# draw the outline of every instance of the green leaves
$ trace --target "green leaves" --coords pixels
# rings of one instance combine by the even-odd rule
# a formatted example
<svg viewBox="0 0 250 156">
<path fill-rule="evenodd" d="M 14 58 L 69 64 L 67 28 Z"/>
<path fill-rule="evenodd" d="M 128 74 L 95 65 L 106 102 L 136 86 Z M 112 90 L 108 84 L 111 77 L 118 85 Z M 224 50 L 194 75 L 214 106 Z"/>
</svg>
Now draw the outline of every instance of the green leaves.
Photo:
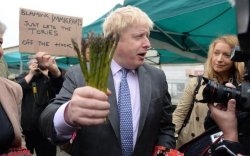
<svg viewBox="0 0 250 156">
<path fill-rule="evenodd" d="M 80 64 L 82 72 L 85 78 L 86 84 L 90 86 L 94 87 L 106 93 L 107 93 L 108 82 L 108 78 L 110 70 L 110 64 L 114 53 L 118 43 L 118 38 L 114 38 L 111 36 L 109 36 L 105 38 L 102 36 L 96 36 L 92 33 L 91 32 L 86 40 L 82 39 L 81 47 L 81 51 L 78 46 L 78 45 L 75 40 L 71 40 L 75 51 L 76 51 Z M 90 56 L 90 58 L 86 58 L 88 57 L 88 52 Z M 89 68 L 88 65 L 88 59 L 89 61 Z"/>
</svg>

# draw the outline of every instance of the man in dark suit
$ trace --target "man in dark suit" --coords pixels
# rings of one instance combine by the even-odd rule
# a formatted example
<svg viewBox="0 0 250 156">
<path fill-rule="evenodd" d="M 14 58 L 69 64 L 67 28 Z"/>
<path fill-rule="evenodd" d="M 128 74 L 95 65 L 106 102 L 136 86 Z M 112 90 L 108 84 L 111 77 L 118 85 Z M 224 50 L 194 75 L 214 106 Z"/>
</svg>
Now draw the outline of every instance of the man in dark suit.
<svg viewBox="0 0 250 156">
<path fill-rule="evenodd" d="M 150 30 L 153 26 L 153 23 L 147 15 L 138 8 L 127 6 L 116 10 L 107 17 L 103 25 L 104 36 L 108 36 L 111 34 L 115 36 L 119 35 L 119 41 L 111 63 L 111 72 L 109 78 L 109 89 L 111 93 L 107 95 L 99 90 L 85 85 L 84 79 L 79 66 L 75 66 L 67 71 L 62 89 L 55 99 L 44 111 L 41 116 L 42 132 L 56 143 L 62 143 L 74 138 L 71 153 L 72 155 L 87 156 L 95 156 L 99 155 L 110 156 L 132 155 L 137 156 L 152 156 L 155 147 L 162 146 L 169 149 L 175 147 L 174 128 L 174 124 L 172 123 L 171 100 L 169 93 L 165 75 L 162 70 L 152 67 L 144 63 L 145 56 L 147 51 L 150 47 L 149 36 Z M 120 127 L 121 123 L 119 108 L 120 110 L 119 99 L 119 88 L 122 77 L 121 68 L 128 69 L 127 80 L 131 97 L 132 125 L 133 136 L 132 139 L 132 152 L 127 155 L 124 146 Z M 77 130 L 76 137 L 71 136 Z"/>
</svg>

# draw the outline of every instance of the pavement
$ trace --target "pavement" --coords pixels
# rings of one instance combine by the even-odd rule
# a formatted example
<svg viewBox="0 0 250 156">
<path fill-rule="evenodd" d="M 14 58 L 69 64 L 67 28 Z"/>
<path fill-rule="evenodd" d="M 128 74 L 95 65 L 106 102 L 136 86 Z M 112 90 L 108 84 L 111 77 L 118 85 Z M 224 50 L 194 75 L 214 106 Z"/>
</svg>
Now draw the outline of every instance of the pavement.
<svg viewBox="0 0 250 156">
<path fill-rule="evenodd" d="M 58 146 L 57 148 L 57 152 L 56 156 L 70 156 L 70 155 L 61 150 Z M 34 156 L 36 156 L 35 152 L 33 155 Z"/>
</svg>

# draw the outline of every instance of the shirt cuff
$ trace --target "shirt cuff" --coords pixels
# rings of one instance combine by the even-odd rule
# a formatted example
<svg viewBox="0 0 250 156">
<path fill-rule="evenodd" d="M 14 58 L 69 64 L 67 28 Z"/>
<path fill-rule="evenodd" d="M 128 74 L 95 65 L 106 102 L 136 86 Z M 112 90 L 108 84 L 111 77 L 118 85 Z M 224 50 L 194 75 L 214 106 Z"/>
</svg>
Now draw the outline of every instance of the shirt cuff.
<svg viewBox="0 0 250 156">
<path fill-rule="evenodd" d="M 66 123 L 65 119 L 64 118 L 64 114 L 66 106 L 70 103 L 68 102 L 66 103 L 59 107 L 59 108 L 56 112 L 53 120 L 54 126 L 56 133 L 56 135 L 57 139 L 62 140 L 68 140 L 70 139 L 72 135 L 77 129 L 76 127 L 73 127 Z"/>
</svg>

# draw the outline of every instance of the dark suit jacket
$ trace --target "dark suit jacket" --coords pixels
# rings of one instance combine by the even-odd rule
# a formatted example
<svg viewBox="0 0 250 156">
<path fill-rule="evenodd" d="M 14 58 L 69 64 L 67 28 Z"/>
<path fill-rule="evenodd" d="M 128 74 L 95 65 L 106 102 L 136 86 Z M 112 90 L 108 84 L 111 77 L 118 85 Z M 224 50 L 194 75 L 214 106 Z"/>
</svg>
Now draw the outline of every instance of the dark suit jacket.
<svg viewBox="0 0 250 156">
<path fill-rule="evenodd" d="M 161 145 L 170 148 L 175 148 L 174 125 L 172 122 L 171 101 L 165 76 L 162 70 L 147 65 L 143 65 L 137 69 L 139 82 L 141 103 L 141 112 L 139 122 L 139 126 L 137 139 L 133 155 L 136 156 L 151 156 L 155 145 Z M 121 152 L 119 126 L 119 119 L 117 109 L 117 103 L 113 79 L 112 75 L 110 73 L 109 80 L 109 88 L 113 94 L 109 97 L 110 109 L 110 113 L 108 117 L 108 123 L 95 126 L 83 126 L 81 130 L 78 133 L 73 145 L 72 155 L 87 156 L 95 156 L 99 155 L 108 156 L 120 156 Z M 55 131 L 53 128 L 53 118 L 55 113 L 60 106 L 71 99 L 74 89 L 85 85 L 80 66 L 75 66 L 67 71 L 62 89 L 55 99 L 44 111 L 41 116 L 41 125 L 43 133 L 55 142 L 57 141 L 55 138 Z"/>
</svg>

